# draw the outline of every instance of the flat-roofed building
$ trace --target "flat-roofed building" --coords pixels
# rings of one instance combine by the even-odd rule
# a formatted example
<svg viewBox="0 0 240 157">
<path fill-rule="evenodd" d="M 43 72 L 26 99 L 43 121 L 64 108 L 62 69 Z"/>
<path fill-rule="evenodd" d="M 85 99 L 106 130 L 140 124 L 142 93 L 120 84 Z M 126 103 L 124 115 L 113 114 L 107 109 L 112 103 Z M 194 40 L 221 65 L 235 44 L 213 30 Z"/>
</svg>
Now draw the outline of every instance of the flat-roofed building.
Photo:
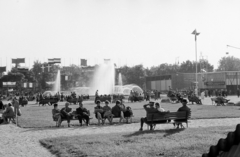
<svg viewBox="0 0 240 157">
<path fill-rule="evenodd" d="M 228 90 L 231 94 L 235 94 L 239 85 L 240 85 L 240 71 L 220 71 L 218 72 L 211 72 L 199 73 L 197 74 L 197 78 L 198 88 L 201 90 L 207 89 L 211 90 L 216 89 L 224 89 Z M 195 88 L 196 80 L 196 74 L 194 73 L 176 73 L 174 74 L 146 77 L 146 89 L 148 90 L 168 91 L 170 88 L 174 90 L 180 90 L 193 89 Z"/>
</svg>

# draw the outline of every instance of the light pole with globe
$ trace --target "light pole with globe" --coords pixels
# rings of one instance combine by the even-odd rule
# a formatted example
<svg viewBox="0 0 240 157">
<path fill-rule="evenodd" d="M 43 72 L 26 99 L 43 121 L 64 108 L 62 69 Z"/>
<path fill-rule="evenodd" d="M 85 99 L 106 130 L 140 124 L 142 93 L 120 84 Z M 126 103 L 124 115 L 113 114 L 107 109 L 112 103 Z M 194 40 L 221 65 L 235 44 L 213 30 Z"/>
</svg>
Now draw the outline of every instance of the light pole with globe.
<svg viewBox="0 0 240 157">
<path fill-rule="evenodd" d="M 196 76 L 195 81 L 196 79 L 195 85 L 196 83 L 195 90 L 196 97 L 198 94 L 198 87 L 197 74 L 197 36 L 201 33 L 198 33 L 196 29 L 191 33 L 195 36 L 195 50 L 196 64 L 196 71 L 195 78 Z"/>
</svg>

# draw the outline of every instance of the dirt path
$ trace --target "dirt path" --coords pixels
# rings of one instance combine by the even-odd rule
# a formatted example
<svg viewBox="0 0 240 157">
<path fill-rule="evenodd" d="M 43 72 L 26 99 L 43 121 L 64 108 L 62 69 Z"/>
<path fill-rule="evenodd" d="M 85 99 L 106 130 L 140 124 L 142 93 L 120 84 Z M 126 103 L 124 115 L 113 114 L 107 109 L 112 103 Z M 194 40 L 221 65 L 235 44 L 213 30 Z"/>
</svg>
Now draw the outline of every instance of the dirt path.
<svg viewBox="0 0 240 157">
<path fill-rule="evenodd" d="M 19 128 L 11 124 L 7 125 L 0 125 L 0 136 L 1 140 L 0 145 L 0 156 L 3 157 L 17 157 L 15 156 L 22 157 L 52 157 L 53 155 L 46 149 L 40 145 L 39 140 L 41 139 L 54 137 L 65 136 L 81 135 L 96 134 L 102 134 L 122 132 L 133 132 L 138 131 L 140 123 L 132 123 L 134 124 L 115 125 L 111 126 L 107 125 L 108 126 L 94 127 L 96 126 L 85 127 L 59 128 L 27 129 Z M 206 127 L 215 126 L 229 126 L 236 125 L 240 122 L 240 118 L 228 118 L 224 119 L 207 119 L 191 120 L 191 123 L 189 125 L 190 128 Z M 171 125 L 157 125 L 156 129 L 170 129 L 174 127 Z M 146 126 L 143 128 L 146 129 Z"/>
</svg>

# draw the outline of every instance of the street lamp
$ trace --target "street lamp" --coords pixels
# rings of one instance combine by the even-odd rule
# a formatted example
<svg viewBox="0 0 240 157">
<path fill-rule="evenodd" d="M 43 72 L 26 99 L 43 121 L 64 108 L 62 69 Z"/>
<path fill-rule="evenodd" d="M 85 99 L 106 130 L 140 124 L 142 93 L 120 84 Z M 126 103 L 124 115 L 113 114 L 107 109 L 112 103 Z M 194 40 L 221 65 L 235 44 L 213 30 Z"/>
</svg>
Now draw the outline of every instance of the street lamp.
<svg viewBox="0 0 240 157">
<path fill-rule="evenodd" d="M 196 64 L 196 77 L 195 75 L 196 79 L 196 84 L 195 91 L 196 97 L 198 94 L 198 86 L 197 82 L 198 84 L 197 79 L 197 36 L 201 33 L 198 33 L 196 29 L 191 33 L 195 36 L 195 50 Z"/>
</svg>

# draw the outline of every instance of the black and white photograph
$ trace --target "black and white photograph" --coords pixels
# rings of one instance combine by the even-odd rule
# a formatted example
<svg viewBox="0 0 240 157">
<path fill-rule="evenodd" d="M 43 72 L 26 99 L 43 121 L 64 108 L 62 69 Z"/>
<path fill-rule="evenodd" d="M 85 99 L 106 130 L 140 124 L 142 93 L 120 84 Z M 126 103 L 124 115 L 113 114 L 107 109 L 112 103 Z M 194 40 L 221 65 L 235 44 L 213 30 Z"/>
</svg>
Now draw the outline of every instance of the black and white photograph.
<svg viewBox="0 0 240 157">
<path fill-rule="evenodd" d="M 236 0 L 86 0 L 0 0 L 0 157 L 240 157 L 240 1 Z"/>
</svg>

